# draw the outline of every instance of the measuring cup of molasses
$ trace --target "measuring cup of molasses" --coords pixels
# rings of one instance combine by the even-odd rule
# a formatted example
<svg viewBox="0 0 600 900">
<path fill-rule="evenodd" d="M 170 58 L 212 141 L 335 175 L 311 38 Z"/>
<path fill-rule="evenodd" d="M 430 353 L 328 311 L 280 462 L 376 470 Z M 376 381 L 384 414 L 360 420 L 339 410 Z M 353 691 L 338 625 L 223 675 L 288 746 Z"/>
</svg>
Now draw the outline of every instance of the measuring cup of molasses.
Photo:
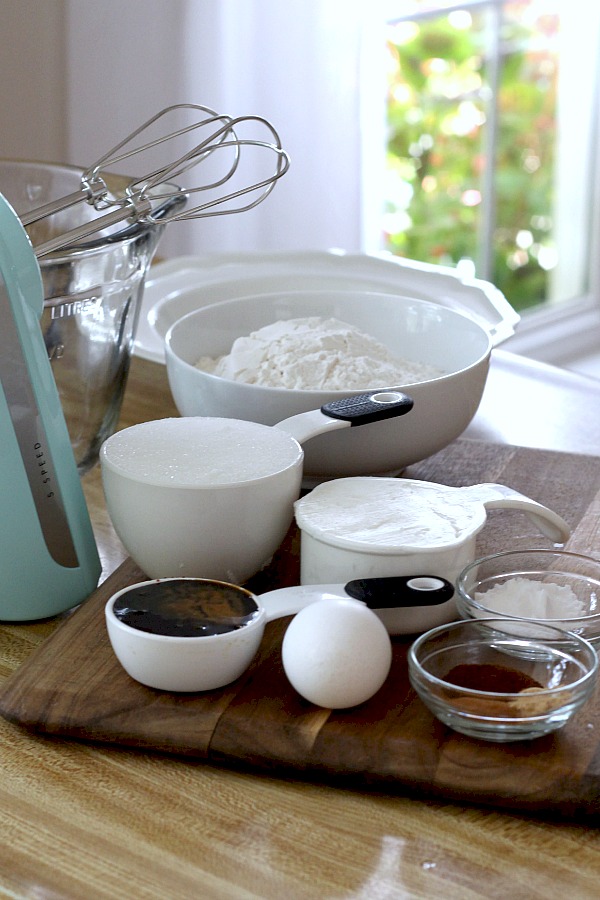
<svg viewBox="0 0 600 900">
<path fill-rule="evenodd" d="M 263 635 L 267 615 L 255 595 L 242 587 L 224 582 L 205 579 L 173 578 L 141 582 L 122 589 L 112 596 L 105 607 L 105 617 L 110 642 L 119 662 L 131 677 L 147 686 L 168 691 L 187 692 L 212 690 L 233 682 L 246 670 L 256 653 Z"/>
<path fill-rule="evenodd" d="M 110 598 L 105 607 L 105 617 L 108 634 L 114 653 L 125 670 L 132 678 L 149 687 L 174 692 L 201 692 L 224 687 L 239 678 L 251 663 L 259 647 L 267 622 L 280 617 L 293 615 L 305 606 L 320 599 L 320 595 L 303 596 L 290 592 L 262 602 L 260 598 L 241 586 L 217 580 L 191 577 L 174 577 L 140 582 L 121 589 Z"/>
</svg>

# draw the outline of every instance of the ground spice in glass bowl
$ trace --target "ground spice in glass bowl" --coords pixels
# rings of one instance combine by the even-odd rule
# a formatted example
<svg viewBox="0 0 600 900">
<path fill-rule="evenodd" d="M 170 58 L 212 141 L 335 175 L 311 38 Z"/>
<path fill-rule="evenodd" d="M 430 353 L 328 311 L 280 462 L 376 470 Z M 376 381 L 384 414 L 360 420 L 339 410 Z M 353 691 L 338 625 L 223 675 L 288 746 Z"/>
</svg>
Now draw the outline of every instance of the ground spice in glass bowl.
<svg viewBox="0 0 600 900">
<path fill-rule="evenodd" d="M 506 666 L 490 663 L 462 663 L 455 666 L 445 675 L 444 680 L 459 687 L 469 688 L 481 691 L 489 691 L 503 693 L 517 693 L 526 689 L 535 688 L 542 689 L 542 685 L 526 673 Z"/>
<path fill-rule="evenodd" d="M 476 691 L 496 694 L 517 695 L 503 698 L 472 696 L 465 696 L 458 692 L 449 691 L 447 695 L 465 711 L 485 716 L 516 717 L 541 715 L 563 705 L 564 696 L 550 697 L 544 694 L 544 685 L 526 673 L 506 666 L 493 663 L 463 663 L 455 666 L 444 676 L 444 680 L 450 684 Z"/>
<path fill-rule="evenodd" d="M 587 700 L 593 689 L 598 669 L 598 657 L 592 645 L 584 639 L 551 626 L 531 622 L 512 630 L 505 619 L 472 619 L 441 626 L 421 635 L 409 648 L 408 663 L 411 684 L 423 702 L 438 719 L 457 732 L 485 740 L 502 742 L 532 739 L 562 727 Z"/>
</svg>

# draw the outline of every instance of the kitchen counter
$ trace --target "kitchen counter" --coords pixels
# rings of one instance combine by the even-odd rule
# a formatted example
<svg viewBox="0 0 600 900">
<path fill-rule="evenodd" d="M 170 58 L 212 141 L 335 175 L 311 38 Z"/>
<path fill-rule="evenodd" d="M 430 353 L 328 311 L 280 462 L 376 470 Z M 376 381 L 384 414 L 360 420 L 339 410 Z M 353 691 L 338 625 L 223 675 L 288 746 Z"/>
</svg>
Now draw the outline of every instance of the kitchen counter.
<svg viewBox="0 0 600 900">
<path fill-rule="evenodd" d="M 473 438 L 522 446 L 577 453 L 600 454 L 600 416 L 596 413 L 600 408 L 600 380 L 523 357 L 497 348 L 492 354 L 490 372 L 480 407 L 465 436 Z"/>
<path fill-rule="evenodd" d="M 347 900 L 398 900 L 406 898 L 558 898 L 567 893 L 579 900 L 597 897 L 600 872 L 600 831 L 590 826 L 410 797 L 367 793 L 249 772 L 220 769 L 190 760 L 32 735 L 0 719 L 0 821 L 4 838 L 0 847 L 0 894 L 13 897 L 94 898 L 299 898 Z M 551 449 L 600 454 L 599 382 L 496 351 L 484 400 L 466 437 Z M 122 412 L 122 425 L 174 414 L 163 367 L 135 359 Z M 105 512 L 98 468 L 83 479 L 106 576 L 126 557 Z M 14 671 L 61 621 L 0 627 L 2 678 Z"/>
</svg>

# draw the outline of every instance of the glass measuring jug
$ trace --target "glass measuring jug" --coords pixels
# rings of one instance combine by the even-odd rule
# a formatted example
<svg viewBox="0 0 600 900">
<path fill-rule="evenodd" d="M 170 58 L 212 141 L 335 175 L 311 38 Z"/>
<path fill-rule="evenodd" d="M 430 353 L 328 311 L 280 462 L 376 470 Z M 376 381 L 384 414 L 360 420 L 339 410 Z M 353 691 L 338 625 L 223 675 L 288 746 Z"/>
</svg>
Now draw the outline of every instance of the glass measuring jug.
<svg viewBox="0 0 600 900">
<path fill-rule="evenodd" d="M 46 347 L 56 382 L 79 472 L 83 474 L 96 463 L 100 445 L 114 431 L 120 410 L 128 374 L 133 343 L 146 274 L 165 226 L 157 223 L 139 223 L 132 226 L 108 229 L 89 240 L 47 256 L 39 261 L 44 291 L 44 309 L 41 323 Z M 75 167 L 17 160 L 0 160 L 0 191 L 19 214 L 77 189 L 80 184 L 81 170 Z M 27 230 L 34 244 L 68 230 L 95 216 L 94 210 L 86 204 L 80 204 L 29 226 Z M 185 202 L 183 195 L 173 186 L 173 197 L 165 203 L 165 212 Z M 108 189 L 117 190 L 129 180 L 117 176 L 106 176 Z"/>
</svg>

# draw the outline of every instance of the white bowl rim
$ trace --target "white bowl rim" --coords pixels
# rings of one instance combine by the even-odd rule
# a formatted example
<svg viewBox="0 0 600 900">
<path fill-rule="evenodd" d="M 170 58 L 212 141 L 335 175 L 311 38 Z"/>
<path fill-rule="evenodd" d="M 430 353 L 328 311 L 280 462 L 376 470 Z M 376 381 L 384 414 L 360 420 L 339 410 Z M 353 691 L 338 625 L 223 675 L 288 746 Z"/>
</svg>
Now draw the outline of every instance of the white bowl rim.
<svg viewBox="0 0 600 900">
<path fill-rule="evenodd" d="M 380 385 L 381 389 L 409 389 L 418 385 L 430 384 L 446 381 L 477 367 L 490 357 L 493 346 L 492 338 L 483 326 L 470 317 L 467 312 L 441 306 L 430 301 L 398 294 L 391 294 L 384 291 L 362 290 L 323 290 L 315 289 L 242 295 L 192 310 L 180 318 L 169 327 L 164 339 L 164 346 L 167 359 L 171 356 L 185 369 L 220 383 L 230 382 L 241 390 L 256 392 L 257 388 L 273 396 L 293 393 L 301 396 L 330 397 L 364 393 L 364 390 L 294 389 L 262 385 L 249 384 L 228 379 L 198 369 L 192 364 L 183 359 L 175 350 L 172 344 L 174 335 L 181 329 L 185 330 L 191 320 L 201 317 L 217 308 L 224 309 L 232 308 L 257 298 L 266 298 L 270 300 L 299 296 L 346 297 L 350 295 L 360 295 L 366 297 L 382 297 L 400 304 L 404 302 L 415 304 L 420 307 L 432 309 L 444 317 L 461 321 L 485 339 L 486 348 L 475 360 L 466 365 L 435 377 L 416 382 L 407 382 L 400 385 Z M 315 404 L 322 402 L 316 399 Z"/>
<path fill-rule="evenodd" d="M 170 325 L 187 311 L 214 302 L 209 295 L 214 286 L 222 300 L 260 290 L 270 293 L 293 285 L 332 288 L 348 285 L 401 293 L 413 293 L 440 305 L 463 310 L 480 322 L 491 335 L 493 346 L 498 346 L 512 336 L 521 318 L 501 292 L 491 282 L 471 278 L 455 267 L 430 264 L 389 254 L 358 252 L 331 247 L 321 251 L 239 251 L 178 256 L 154 265 L 146 280 L 134 349 L 136 355 L 164 365 L 164 337 Z"/>
</svg>

